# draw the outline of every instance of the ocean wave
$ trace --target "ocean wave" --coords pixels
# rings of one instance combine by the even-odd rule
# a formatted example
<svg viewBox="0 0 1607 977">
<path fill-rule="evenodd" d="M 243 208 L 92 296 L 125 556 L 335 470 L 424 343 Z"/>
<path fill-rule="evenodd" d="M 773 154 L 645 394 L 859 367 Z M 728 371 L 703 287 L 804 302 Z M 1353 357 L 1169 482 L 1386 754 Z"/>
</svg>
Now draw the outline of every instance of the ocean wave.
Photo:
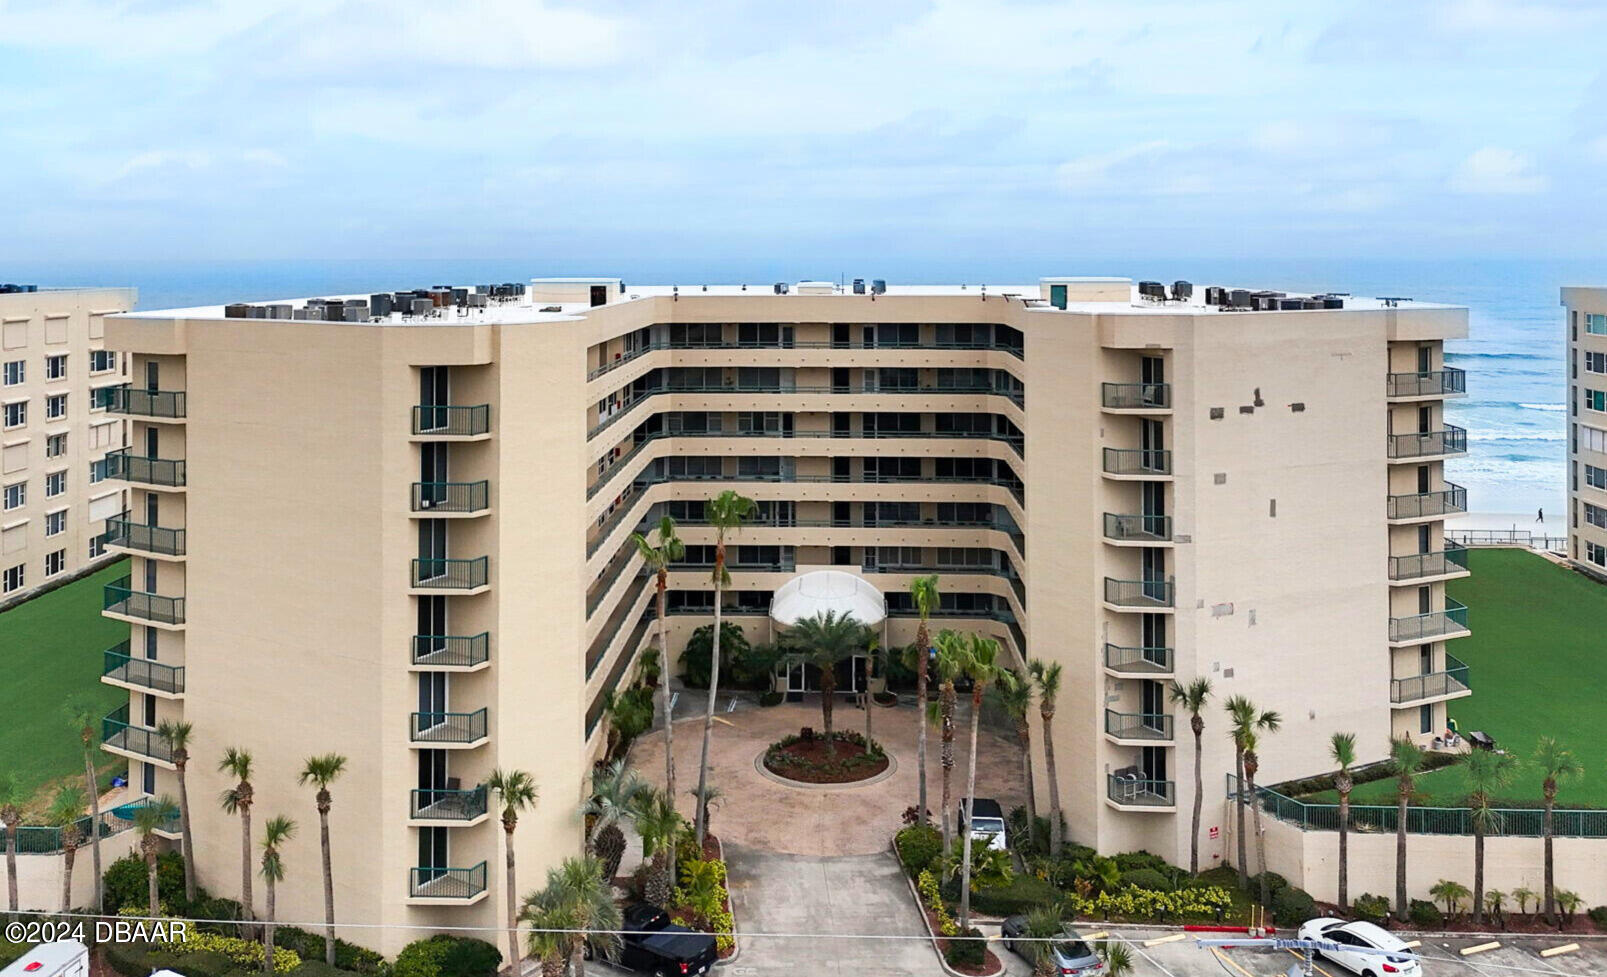
<svg viewBox="0 0 1607 977">
<path fill-rule="evenodd" d="M 1562 357 L 1558 356 L 1528 353 L 1494 352 L 1464 352 L 1447 350 L 1444 355 L 1446 360 L 1481 359 L 1516 360 L 1547 361 L 1560 361 Z"/>
<path fill-rule="evenodd" d="M 1547 412 L 1567 412 L 1567 404 L 1535 403 L 1519 403 L 1517 406 L 1524 409 Z"/>
<path fill-rule="evenodd" d="M 1468 432 L 1468 441 L 1481 443 L 1498 442 L 1559 442 L 1567 439 L 1566 431 L 1523 431 L 1483 430 L 1473 429 Z"/>
<path fill-rule="evenodd" d="M 1566 404 L 1496 400 L 1470 400 L 1472 401 L 1453 402 L 1447 405 L 1452 412 L 1470 411 L 1480 409 L 1503 410 L 1530 410 L 1551 413 L 1564 412 L 1568 409 Z"/>
</svg>

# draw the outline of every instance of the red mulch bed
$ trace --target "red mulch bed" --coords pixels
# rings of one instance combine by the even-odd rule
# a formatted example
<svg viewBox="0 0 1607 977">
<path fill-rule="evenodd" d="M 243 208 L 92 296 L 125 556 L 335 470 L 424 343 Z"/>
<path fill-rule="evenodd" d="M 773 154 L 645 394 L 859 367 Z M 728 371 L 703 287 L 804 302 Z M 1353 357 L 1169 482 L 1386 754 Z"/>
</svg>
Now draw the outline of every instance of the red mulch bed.
<svg viewBox="0 0 1607 977">
<path fill-rule="evenodd" d="M 805 761 L 812 766 L 792 766 L 778 767 L 771 764 L 767 755 L 765 766 L 772 773 L 785 779 L 806 783 L 821 784 L 855 783 L 876 776 L 887 769 L 889 761 L 885 754 L 874 762 L 845 769 L 826 769 L 823 764 L 841 761 L 866 754 L 866 749 L 860 745 L 835 739 L 829 747 L 823 737 L 810 740 L 801 740 L 785 747 L 774 748 Z"/>
<path fill-rule="evenodd" d="M 704 860 L 723 860 L 723 847 L 717 837 L 710 833 L 704 835 L 703 856 Z M 734 940 L 730 949 L 719 952 L 719 959 L 724 960 L 734 956 L 737 951 L 737 945 Z M 693 918 L 689 920 L 691 928 L 709 932 L 702 918 Z M 728 914 L 732 909 L 729 893 L 730 880 L 728 876 L 727 885 L 727 896 L 723 907 Z M 679 912 L 688 917 L 694 916 L 685 910 L 671 907 L 672 914 Z"/>
<path fill-rule="evenodd" d="M 936 941 L 939 952 L 944 955 L 945 965 L 960 973 L 970 975 L 970 977 L 992 977 L 1002 972 L 1003 964 L 991 949 L 985 949 L 984 963 L 979 967 L 971 967 L 960 965 L 947 964 L 947 953 L 949 942 L 948 938 L 938 937 Z M 934 934 L 939 932 L 939 921 L 934 911 L 922 904 L 921 908 L 926 917 L 929 929 Z"/>
</svg>

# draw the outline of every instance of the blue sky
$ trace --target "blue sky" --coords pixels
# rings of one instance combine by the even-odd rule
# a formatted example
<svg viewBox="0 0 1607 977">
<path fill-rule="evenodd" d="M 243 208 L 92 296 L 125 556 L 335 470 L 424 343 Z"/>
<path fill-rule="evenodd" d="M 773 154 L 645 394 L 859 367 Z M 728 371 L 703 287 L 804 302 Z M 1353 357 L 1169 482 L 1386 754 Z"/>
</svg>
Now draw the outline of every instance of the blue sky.
<svg viewBox="0 0 1607 977">
<path fill-rule="evenodd" d="M 290 5 L 234 0 L 0 0 L 0 183 L 6 198 L 0 260 L 394 258 L 550 255 L 610 268 L 697 253 L 710 262 L 778 251 L 801 256 L 897 254 L 908 260 L 980 252 L 1044 266 L 1085 255 L 1363 256 L 1600 255 L 1607 246 L 1607 4 L 1596 0 L 1470 0 L 1155 2 L 757 2 L 682 0 L 589 3 L 314 0 Z"/>
</svg>

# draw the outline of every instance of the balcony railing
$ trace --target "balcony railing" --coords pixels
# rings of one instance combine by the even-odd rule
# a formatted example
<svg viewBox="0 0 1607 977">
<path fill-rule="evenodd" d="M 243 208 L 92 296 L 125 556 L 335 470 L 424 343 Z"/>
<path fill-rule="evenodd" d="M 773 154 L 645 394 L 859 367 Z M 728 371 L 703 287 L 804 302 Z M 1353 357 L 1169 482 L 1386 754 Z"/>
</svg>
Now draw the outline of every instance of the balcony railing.
<svg viewBox="0 0 1607 977">
<path fill-rule="evenodd" d="M 1172 537 L 1171 517 L 1161 515 L 1124 515 L 1104 513 L 1104 534 L 1107 538 L 1120 541 L 1140 541 L 1153 542 L 1170 541 Z"/>
<path fill-rule="evenodd" d="M 487 864 L 483 861 L 471 868 L 435 868 L 415 867 L 410 870 L 410 897 L 417 898 L 469 900 L 486 892 Z"/>
<path fill-rule="evenodd" d="M 412 643 L 412 664 L 416 666 L 449 667 L 471 667 L 487 661 L 489 657 L 489 632 L 471 636 L 414 635 Z"/>
<path fill-rule="evenodd" d="M 1468 569 L 1467 548 L 1447 542 L 1444 551 L 1396 556 L 1389 557 L 1389 575 L 1391 580 L 1407 580 L 1458 573 Z"/>
<path fill-rule="evenodd" d="M 1442 430 L 1388 435 L 1388 458 L 1397 459 L 1439 456 L 1467 452 L 1466 430 L 1454 425 L 1448 425 Z"/>
<path fill-rule="evenodd" d="M 468 513 L 486 510 L 489 506 L 489 482 L 485 480 L 471 482 L 416 482 L 412 484 L 411 509 L 415 511 Z"/>
<path fill-rule="evenodd" d="M 488 558 L 484 556 L 470 559 L 432 558 L 417 558 L 412 560 L 411 587 L 418 589 L 465 590 L 486 586 L 488 579 Z"/>
<path fill-rule="evenodd" d="M 643 344 L 604 363 L 588 372 L 587 379 L 591 380 L 628 364 L 642 355 L 661 350 L 827 349 L 873 350 L 878 349 L 919 350 L 999 351 L 1021 358 L 1024 353 L 1021 346 L 1003 342 L 988 341 L 972 342 L 935 342 L 920 341 L 911 343 L 891 341 L 784 341 L 779 339 L 771 341 L 666 341 Z"/>
<path fill-rule="evenodd" d="M 1103 448 L 1103 469 L 1107 474 L 1134 476 L 1163 476 L 1172 474 L 1172 452 L 1166 449 L 1125 449 Z"/>
<path fill-rule="evenodd" d="M 105 544 L 145 552 L 176 556 L 185 555 L 185 529 L 174 529 L 134 522 L 125 510 L 117 516 L 106 519 Z"/>
<path fill-rule="evenodd" d="M 1149 580 L 1122 580 L 1106 577 L 1104 581 L 1104 600 L 1108 603 L 1123 606 L 1153 606 L 1172 607 L 1174 602 L 1174 586 L 1172 581 L 1159 579 Z"/>
<path fill-rule="evenodd" d="M 182 624 L 185 620 L 185 599 L 164 596 L 131 589 L 131 577 L 125 576 L 104 587 L 103 598 L 103 611 L 166 624 Z"/>
<path fill-rule="evenodd" d="M 173 758 L 172 748 L 166 739 L 155 730 L 133 725 L 128 722 L 129 710 L 126 704 L 102 719 L 102 743 L 108 747 L 170 763 Z"/>
<path fill-rule="evenodd" d="M 1170 395 L 1170 385 L 1166 383 L 1107 383 L 1102 383 L 1102 407 L 1110 409 L 1166 409 L 1171 406 Z"/>
<path fill-rule="evenodd" d="M 104 406 L 112 413 L 133 416 L 163 418 L 184 418 L 186 414 L 186 391 L 156 390 L 136 388 L 128 384 L 118 386 L 103 388 Z"/>
<path fill-rule="evenodd" d="M 1427 641 L 1439 636 L 1469 630 L 1468 608 L 1450 597 L 1445 597 L 1445 610 L 1390 619 L 1389 640 L 1395 642 Z"/>
<path fill-rule="evenodd" d="M 1448 367 L 1438 371 L 1389 373 L 1386 378 L 1386 392 L 1388 397 L 1427 397 L 1457 395 L 1466 392 L 1465 370 Z"/>
<path fill-rule="evenodd" d="M 448 437 L 466 437 L 482 435 L 489 432 L 489 405 L 460 406 L 456 405 L 423 405 L 413 407 L 412 420 L 412 434 L 417 435 Z"/>
<path fill-rule="evenodd" d="M 175 487 L 186 485 L 186 462 L 182 459 L 164 459 L 134 455 L 130 449 L 122 448 L 107 453 L 106 462 L 107 477 L 136 483 Z"/>
<path fill-rule="evenodd" d="M 1467 497 L 1465 487 L 1447 482 L 1444 490 L 1431 492 L 1388 496 L 1388 519 L 1425 518 L 1458 514 L 1467 512 Z"/>
<path fill-rule="evenodd" d="M 148 659 L 136 658 L 128 654 L 129 642 L 125 641 L 103 652 L 103 668 L 102 677 L 115 681 L 172 694 L 182 694 L 185 689 L 185 671 L 183 667 L 176 667 Z"/>
<path fill-rule="evenodd" d="M 1471 689 L 1469 668 L 1464 662 L 1449 654 L 1445 654 L 1445 670 L 1437 672 L 1391 680 L 1391 695 L 1393 703 L 1403 703 L 1467 692 Z"/>
<path fill-rule="evenodd" d="M 488 810 L 488 789 L 483 784 L 471 789 L 415 789 L 411 791 L 411 818 L 417 820 L 447 820 L 470 821 L 485 815 Z"/>
<path fill-rule="evenodd" d="M 1105 733 L 1118 738 L 1163 741 L 1171 741 L 1173 737 L 1173 718 L 1171 714 L 1157 713 L 1125 713 L 1106 709 L 1105 714 Z"/>
<path fill-rule="evenodd" d="M 1174 807 L 1176 803 L 1175 782 L 1170 780 L 1156 780 L 1144 779 L 1136 775 L 1125 775 L 1113 773 L 1107 775 L 1107 797 L 1116 804 L 1139 806 Z"/>
<path fill-rule="evenodd" d="M 483 708 L 470 713 L 452 712 L 416 712 L 410 714 L 410 737 L 413 742 L 428 743 L 473 743 L 485 738 L 487 734 L 487 709 Z"/>
<path fill-rule="evenodd" d="M 1165 674 L 1173 671 L 1173 649 L 1168 647 L 1122 646 L 1106 643 L 1105 648 L 1105 666 L 1114 671 L 1133 674 Z"/>
</svg>

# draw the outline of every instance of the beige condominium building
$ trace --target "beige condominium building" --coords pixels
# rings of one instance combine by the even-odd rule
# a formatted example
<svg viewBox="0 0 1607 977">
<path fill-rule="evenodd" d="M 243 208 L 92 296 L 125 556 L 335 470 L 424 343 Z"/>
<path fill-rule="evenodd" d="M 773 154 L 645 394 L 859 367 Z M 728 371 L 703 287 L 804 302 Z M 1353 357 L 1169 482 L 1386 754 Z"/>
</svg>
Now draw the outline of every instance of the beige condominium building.
<svg viewBox="0 0 1607 977">
<path fill-rule="evenodd" d="M 0 284 L 0 607 L 15 603 L 107 560 L 102 534 L 122 513 L 126 491 L 121 483 L 107 479 L 111 458 L 125 443 L 126 420 L 108 411 L 110 392 L 127 379 L 119 355 L 102 347 L 106 317 L 133 309 L 135 291 L 123 288 L 43 288 Z"/>
<path fill-rule="evenodd" d="M 1573 566 L 1607 580 L 1607 287 L 1563 287 L 1561 300 L 1566 312 L 1568 360 L 1569 444 L 1569 488 L 1568 555 Z"/>
<path fill-rule="evenodd" d="M 140 313 L 112 320 L 109 346 L 132 357 L 132 383 L 115 403 L 132 425 L 130 454 L 115 470 L 131 490 L 132 592 L 108 612 L 129 620 L 139 663 L 127 712 L 108 719 L 105 747 L 130 759 L 136 785 L 172 792 L 172 762 L 153 727 L 183 714 L 208 757 L 190 767 L 191 797 L 210 798 L 226 786 L 210 755 L 236 744 L 256 754 L 259 814 L 310 810 L 294 776 L 307 755 L 336 749 L 352 760 L 336 801 L 337 898 L 343 920 L 431 925 L 496 925 L 501 837 L 480 785 L 495 766 L 533 770 L 542 799 L 516 833 L 525 883 L 581 844 L 577 805 L 604 738 L 603 702 L 654 638 L 651 583 L 627 537 L 665 513 L 680 520 L 688 557 L 671 575 L 672 652 L 710 615 L 712 543 L 701 502 L 728 486 L 758 500 L 760 514 L 733 539 L 727 617 L 765 636 L 769 595 L 800 571 L 830 567 L 858 573 L 888 596 L 890 643 L 913 640 L 912 577 L 941 573 L 940 624 L 996 635 L 1011 659 L 1060 660 L 1068 677 L 1054 728 L 1072 836 L 1106 850 L 1139 848 L 1186 860 L 1193 754 L 1187 720 L 1168 702 L 1169 683 L 1201 677 L 1285 715 L 1285 729 L 1263 747 L 1265 779 L 1323 770 L 1331 731 L 1355 730 L 1367 758 L 1381 757 L 1392 732 L 1430 738 L 1444 726 L 1444 700 L 1467 693 L 1445 646 L 1466 631 L 1466 612 L 1443 592 L 1464 561 L 1443 543 L 1442 520 L 1465 509 L 1463 490 L 1443 479 L 1443 460 L 1465 451 L 1465 432 L 1444 422 L 1443 400 L 1463 392 L 1462 372 L 1443 366 L 1442 341 L 1466 334 L 1465 310 L 1410 302 L 1055 277 L 1030 286 L 631 286 L 603 277 Z M 237 827 L 211 803 L 196 805 L 202 880 L 225 892 L 238 871 Z M 1232 758 L 1220 713 L 1211 714 L 1204 756 L 1208 810 L 1219 811 Z M 313 868 L 287 879 L 281 914 L 317 919 L 321 884 Z M 316 866 L 316 831 L 305 831 L 286 859 Z M 394 951 L 411 934 L 360 930 L 354 937 Z"/>
</svg>

